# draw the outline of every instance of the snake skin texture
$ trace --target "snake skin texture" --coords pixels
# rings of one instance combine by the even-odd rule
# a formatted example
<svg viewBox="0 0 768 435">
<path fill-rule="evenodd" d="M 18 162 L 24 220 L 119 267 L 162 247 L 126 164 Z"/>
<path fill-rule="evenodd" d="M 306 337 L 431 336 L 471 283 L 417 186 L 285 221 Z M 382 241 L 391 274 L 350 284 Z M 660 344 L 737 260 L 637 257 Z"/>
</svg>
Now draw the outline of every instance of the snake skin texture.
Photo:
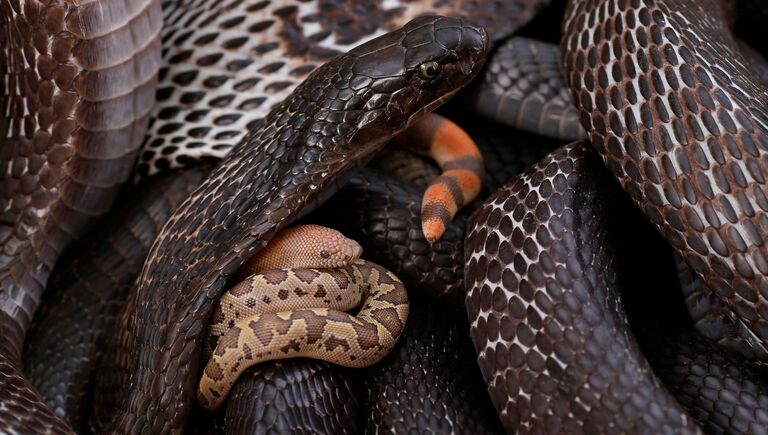
<svg viewBox="0 0 768 435">
<path fill-rule="evenodd" d="M 595 433 L 606 432 L 657 433 L 698 433 L 695 425 L 654 376 L 631 334 L 618 294 L 611 241 L 612 224 L 607 217 L 608 204 L 615 192 L 594 151 L 582 143 L 575 143 L 559 149 L 500 189 L 472 216 L 465 245 L 467 304 L 472 336 L 486 383 L 506 430 L 512 433 Z"/>
<path fill-rule="evenodd" d="M 234 324 L 221 338 L 202 374 L 197 396 L 199 405 L 211 410 L 218 409 L 226 399 L 228 393 L 241 373 L 249 367 L 265 361 L 298 357 L 307 357 L 323 360 L 347 367 L 360 368 L 371 366 L 379 361 L 392 351 L 404 329 L 409 310 L 407 293 L 404 285 L 394 274 L 378 265 L 359 259 L 337 270 L 343 271 L 350 283 L 366 288 L 365 296 L 359 311 L 354 315 L 329 307 L 330 303 L 319 305 L 314 295 L 305 292 L 306 303 L 303 308 L 289 311 L 267 311 L 253 315 Z M 265 276 L 274 281 L 286 272 L 281 270 L 264 271 Z M 321 269 L 304 269 L 296 273 L 322 276 Z"/>
<path fill-rule="evenodd" d="M 466 130 L 475 141 L 483 156 L 486 169 L 483 190 L 480 197 L 485 198 L 497 190 L 508 181 L 511 177 L 520 173 L 565 143 L 557 139 L 547 138 L 511 128 L 512 127 L 477 116 L 464 116 L 459 124 Z"/>
<path fill-rule="evenodd" d="M 78 432 L 83 431 L 91 400 L 88 393 L 90 382 L 121 305 L 135 283 L 151 245 L 164 223 L 178 206 L 200 183 L 210 168 L 206 166 L 197 166 L 170 174 L 165 174 L 144 182 L 119 201 L 122 205 L 111 213 L 96 231 L 92 232 L 86 241 L 73 245 L 52 273 L 42 307 L 36 315 L 25 344 L 24 359 L 24 371 L 49 407 Z"/>
<path fill-rule="evenodd" d="M 670 392 L 699 424 L 706 433 L 757 434 L 768 434 L 768 388 L 764 381 L 764 373 L 745 365 L 741 359 L 727 353 L 710 341 L 691 330 L 658 327 L 654 332 L 646 331 L 637 334 L 640 344 L 654 371 Z"/>
<path fill-rule="evenodd" d="M 568 3 L 563 36 L 563 63 L 568 83 L 581 114 L 582 124 L 611 172 L 678 253 L 727 308 L 729 317 L 750 332 L 744 340 L 763 361 L 768 337 L 768 278 L 768 244 L 764 243 L 768 229 L 768 199 L 765 194 L 768 148 L 768 90 L 753 77 L 729 30 L 726 13 L 718 2 L 681 0 L 633 1 L 592 0 Z"/>
<path fill-rule="evenodd" d="M 491 39 L 495 41 L 507 36 L 529 21 L 550 0 L 514 0 L 498 1 L 464 0 L 449 2 L 441 0 L 395 1 L 369 0 L 269 0 L 253 2 L 238 0 L 211 1 L 207 0 L 168 0 L 163 3 L 163 66 L 158 93 L 158 103 L 153 109 L 150 129 L 137 169 L 140 174 L 153 174 L 161 170 L 183 166 L 199 159 L 221 158 L 243 139 L 245 132 L 261 123 L 267 114 L 318 66 L 357 45 L 400 27 L 408 21 L 422 14 L 460 16 L 486 28 Z"/>
<path fill-rule="evenodd" d="M 491 402 L 484 392 L 482 377 L 474 361 L 474 353 L 468 333 L 468 325 L 463 315 L 447 315 L 444 306 L 416 299 L 411 301 L 412 312 L 417 314 L 411 317 L 396 349 L 384 360 L 371 369 L 365 379 L 367 412 L 366 423 L 366 433 L 408 433 L 431 434 L 453 433 L 492 434 L 503 432 Z"/>
<path fill-rule="evenodd" d="M 466 223 L 462 213 L 450 224 L 442 238 L 430 247 L 420 230 L 420 206 L 423 189 L 376 170 L 364 169 L 357 174 L 315 215 L 322 224 L 336 229 L 362 244 L 365 257 L 390 269 L 403 280 L 409 290 L 441 301 L 447 305 L 463 310 L 465 297 L 463 279 L 464 274 L 463 241 Z M 553 150 L 557 141 L 535 138 L 525 132 L 514 132 L 515 137 L 510 139 L 511 128 L 479 118 L 465 118 L 462 123 L 485 155 L 486 173 L 484 184 L 494 188 Z M 424 179 L 422 188 L 432 180 Z"/>
<path fill-rule="evenodd" d="M 0 17 L 3 23 L 0 105 L 3 111 L 0 145 L 0 171 L 2 178 L 0 236 L 0 322 L 3 326 L 0 346 L 5 352 L 0 358 L 0 432 L 67 432 L 66 426 L 45 407 L 19 370 L 22 342 L 40 301 L 49 276 L 61 252 L 75 239 L 81 237 L 96 218 L 109 210 L 121 184 L 129 178 L 147 123 L 150 108 L 154 102 L 160 57 L 159 31 L 162 23 L 159 2 L 153 0 L 86 2 L 42 2 L 35 0 L 0 1 Z"/>
<path fill-rule="evenodd" d="M 128 343 L 129 354 L 111 357 L 127 360 L 131 381 L 118 403 L 107 430 L 125 432 L 141 431 L 164 432 L 183 429 L 193 402 L 204 328 L 228 279 L 246 259 L 262 248 L 275 233 L 325 200 L 348 173 L 380 149 L 393 136 L 455 94 L 477 74 L 487 56 L 488 42 L 485 32 L 458 19 L 431 16 L 415 19 L 402 28 L 359 46 L 313 72 L 289 97 L 275 107 L 261 127 L 253 130 L 219 164 L 204 183 L 182 205 L 163 228 L 145 264 L 137 291 L 131 295 L 124 311 L 128 313 L 115 341 Z M 441 77 L 427 82 L 419 77 L 419 64 L 437 61 L 441 66 Z"/>
<path fill-rule="evenodd" d="M 677 258 L 677 264 L 679 279 L 689 314 L 694 323 L 696 330 L 704 336 L 752 361 L 760 361 L 768 352 L 761 344 L 752 342 L 753 336 L 744 324 L 733 319 L 727 305 L 712 292 L 684 261 Z"/>
<path fill-rule="evenodd" d="M 333 434 L 360 433 L 359 415 L 362 402 L 359 389 L 359 381 L 352 370 L 340 368 L 322 361 L 298 359 L 264 363 L 251 368 L 242 375 L 231 391 L 226 405 L 225 424 L 227 434 L 280 433 L 324 433 Z"/>
<path fill-rule="evenodd" d="M 482 76 L 482 80 L 473 85 L 465 95 L 466 102 L 474 108 L 478 114 L 519 129 L 562 140 L 573 140 L 586 138 L 586 133 L 579 122 L 579 114 L 573 104 L 569 91 L 563 82 L 560 64 L 560 53 L 557 45 L 521 37 L 514 37 L 497 47 Z"/>
<path fill-rule="evenodd" d="M 426 189 L 431 182 L 439 176 L 440 170 L 438 166 L 426 158 L 396 147 L 386 147 L 370 162 L 369 167 L 373 168 L 390 176 L 422 190 Z"/>
</svg>

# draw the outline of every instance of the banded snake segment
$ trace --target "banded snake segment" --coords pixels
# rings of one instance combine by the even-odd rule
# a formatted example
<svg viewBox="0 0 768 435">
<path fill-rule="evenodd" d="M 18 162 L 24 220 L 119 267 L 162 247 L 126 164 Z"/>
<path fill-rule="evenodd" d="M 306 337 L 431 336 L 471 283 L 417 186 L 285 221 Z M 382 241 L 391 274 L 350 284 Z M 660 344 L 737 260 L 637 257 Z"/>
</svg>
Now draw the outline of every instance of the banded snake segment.
<svg viewBox="0 0 768 435">
<path fill-rule="evenodd" d="M 486 33 L 456 18 L 423 17 L 408 23 L 404 28 L 361 45 L 313 72 L 288 98 L 274 108 L 260 128 L 254 130 L 221 161 L 201 187 L 190 196 L 164 227 L 148 256 L 137 291 L 131 295 L 123 312 L 131 312 L 117 339 L 128 346 L 128 370 L 133 380 L 114 409 L 119 410 L 106 430 L 127 432 L 140 427 L 152 431 L 165 431 L 182 428 L 192 403 L 203 329 L 228 278 L 275 233 L 326 198 L 347 173 L 425 113 L 441 104 L 468 83 L 480 69 L 488 48 Z M 419 65 L 437 61 L 441 67 L 441 76 L 431 81 L 419 78 Z M 157 328 L 170 323 L 174 328 Z"/>
<path fill-rule="evenodd" d="M 481 154 L 473 140 L 456 124 L 437 114 L 429 114 L 420 120 L 412 127 L 395 137 L 394 141 L 405 146 L 429 148 L 421 153 L 432 157 L 444 172 L 429 184 L 423 196 L 421 210 L 422 230 L 428 242 L 433 243 L 440 238 L 460 208 L 472 201 L 480 192 L 484 175 L 484 167 Z"/>
</svg>

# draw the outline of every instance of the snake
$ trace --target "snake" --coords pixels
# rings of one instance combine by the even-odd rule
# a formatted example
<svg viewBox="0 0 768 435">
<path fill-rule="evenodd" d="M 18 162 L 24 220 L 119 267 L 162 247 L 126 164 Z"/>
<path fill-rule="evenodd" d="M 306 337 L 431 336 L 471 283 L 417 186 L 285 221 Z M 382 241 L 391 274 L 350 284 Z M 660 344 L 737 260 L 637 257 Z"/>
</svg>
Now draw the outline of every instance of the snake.
<svg viewBox="0 0 768 435">
<path fill-rule="evenodd" d="M 763 360 L 768 330 L 765 314 L 768 265 L 765 237 L 768 220 L 768 199 L 765 195 L 765 162 L 768 126 L 766 86 L 754 77 L 731 32 L 729 2 L 680 0 L 676 1 L 634 2 L 590 1 L 568 3 L 562 42 L 564 71 L 583 126 L 611 172 L 694 273 L 722 305 L 731 322 L 749 333 L 740 342 Z"/>
<path fill-rule="evenodd" d="M 491 41 L 500 41 L 532 19 L 535 14 L 548 4 L 550 0 L 525 0 L 495 1 L 461 0 L 454 2 L 439 0 L 402 1 L 358 0 L 265 0 L 251 4 L 237 0 L 209 1 L 180 0 L 163 3 L 163 67 L 160 74 L 157 103 L 151 111 L 152 122 L 136 167 L 137 173 L 144 177 L 169 169 L 188 165 L 197 161 L 223 158 L 253 128 L 262 123 L 274 105 L 286 98 L 318 66 L 362 43 L 397 29 L 413 18 L 427 14 L 464 17 L 487 30 Z"/>
<path fill-rule="evenodd" d="M 372 263 L 359 260 L 362 249 L 356 242 L 329 228 L 305 224 L 283 230 L 242 267 L 250 276 L 222 295 L 215 309 L 208 335 L 208 351 L 204 356 L 208 361 L 200 382 L 198 401 L 206 409 L 215 410 L 223 404 L 229 390 L 243 371 L 263 361 L 306 356 L 324 360 L 348 367 L 365 367 L 376 363 L 391 350 L 403 329 L 408 313 L 407 293 L 399 279 L 390 272 Z M 362 309 L 354 316 L 343 313 L 359 307 L 366 294 Z"/>
<path fill-rule="evenodd" d="M 512 433 L 546 432 L 597 433 L 613 431 L 639 433 L 699 433 L 697 425 L 655 376 L 631 332 L 620 297 L 612 234 L 619 225 L 610 221 L 609 206 L 619 194 L 593 149 L 581 141 L 560 148 L 509 182 L 488 199 L 472 216 L 465 245 L 467 304 L 473 339 L 490 394 L 506 430 Z"/>
<path fill-rule="evenodd" d="M 423 118 L 415 125 L 394 138 L 395 143 L 415 145 L 419 144 L 426 149 L 422 153 L 433 157 L 443 172 L 440 176 L 429 182 L 424 194 L 421 207 L 422 230 L 428 242 L 435 243 L 443 234 L 458 210 L 475 199 L 480 192 L 484 173 L 484 166 L 481 153 L 469 135 L 456 124 L 439 115 L 432 113 Z"/>
<path fill-rule="evenodd" d="M 200 187 L 177 210 L 160 233 L 148 255 L 137 290 L 130 295 L 124 312 L 132 313 L 117 338 L 131 350 L 126 359 L 132 382 L 119 392 L 119 403 L 105 430 L 113 431 L 148 430 L 162 432 L 182 428 L 187 418 L 194 398 L 195 377 L 202 348 L 200 337 L 228 278 L 278 231 L 325 200 L 346 175 L 398 133 L 456 93 L 478 73 L 488 50 L 487 33 L 459 19 L 432 16 L 415 19 L 400 29 L 360 45 L 312 72 L 287 98 L 273 108 L 260 127 L 254 129 L 220 161 Z M 439 63 L 440 76 L 428 81 L 419 75 L 420 65 L 429 62 Z M 158 328 L 172 323 L 173 328 Z"/>
<path fill-rule="evenodd" d="M 716 10 L 714 7 L 712 10 Z M 711 11 L 710 10 L 710 12 L 711 12 Z M 726 33 L 727 33 L 727 32 L 726 31 Z"/>
<path fill-rule="evenodd" d="M 408 300 L 405 288 L 400 280 L 390 272 L 373 263 L 357 260 L 340 269 L 351 290 L 352 285 L 366 288 L 363 306 L 355 316 L 345 313 L 330 303 L 322 303 L 313 292 L 325 287 L 321 284 L 338 278 L 314 269 L 298 269 L 293 273 L 304 274 L 305 285 L 294 289 L 293 294 L 285 296 L 284 304 L 301 304 L 299 308 L 291 310 L 281 304 L 266 304 L 270 311 L 258 310 L 257 314 L 241 313 L 242 319 L 234 323 L 219 340 L 203 373 L 197 401 L 207 409 L 214 410 L 221 406 L 227 394 L 241 373 L 251 366 L 263 361 L 304 356 L 325 360 L 345 367 L 360 368 L 375 364 L 391 351 L 403 330 L 408 314 Z M 278 281 L 287 282 L 288 274 L 281 281 L 274 271 L 264 273 L 266 280 L 279 285 Z M 215 326 L 223 321 L 214 318 Z M 310 280 L 307 276 L 315 273 L 315 278 Z M 279 290 L 274 300 L 280 301 Z M 295 301 L 289 301 L 292 295 Z"/>
<path fill-rule="evenodd" d="M 586 138 L 586 133 L 579 122 L 579 116 L 568 89 L 563 80 L 561 72 L 560 51 L 557 45 L 525 37 L 516 36 L 505 41 L 497 48 L 480 80 L 472 84 L 468 92 L 463 94 L 462 100 L 473 108 L 476 113 L 492 120 L 543 136 L 569 141 Z"/>
<path fill-rule="evenodd" d="M 0 341 L 0 432 L 69 432 L 66 424 L 44 405 L 39 395 L 20 371 L 22 343 L 42 296 L 50 274 L 61 253 L 75 240 L 83 236 L 99 217 L 109 210 L 123 184 L 129 179 L 147 127 L 150 109 L 154 103 L 160 60 L 161 9 L 158 1 L 137 1 L 128 3 L 110 0 L 102 2 L 63 2 L 13 1 L 3 2 L 0 9 L 3 24 L 2 91 L 0 102 L 3 112 L 0 166 L 2 174 L 0 238 L 3 248 L 0 257 L 0 324 L 3 332 Z"/>
</svg>

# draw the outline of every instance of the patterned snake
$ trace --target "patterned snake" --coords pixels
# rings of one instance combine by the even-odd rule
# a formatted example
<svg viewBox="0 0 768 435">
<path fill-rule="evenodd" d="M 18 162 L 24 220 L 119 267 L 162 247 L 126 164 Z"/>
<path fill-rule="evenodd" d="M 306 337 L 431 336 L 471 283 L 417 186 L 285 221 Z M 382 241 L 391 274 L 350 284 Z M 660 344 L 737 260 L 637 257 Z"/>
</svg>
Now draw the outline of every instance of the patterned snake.
<svg viewBox="0 0 768 435">
<path fill-rule="evenodd" d="M 748 346 L 743 352 L 765 361 L 766 232 L 768 227 L 765 185 L 768 122 L 765 85 L 753 75 L 730 32 L 726 2 L 569 0 L 563 34 L 563 66 L 582 124 L 609 170 L 717 301 L 729 320 L 744 331 L 737 343 Z M 607 194 L 596 186 L 607 185 L 596 166 L 594 154 L 582 145 L 572 145 L 557 152 L 497 192 L 472 219 L 466 248 L 468 304 L 475 342 L 493 399 L 508 432 L 601 432 L 605 431 L 698 432 L 692 419 L 654 376 L 630 333 L 621 304 L 613 266 Z M 757 428 L 762 417 L 752 416 Z"/>
<path fill-rule="evenodd" d="M 337 231 L 314 225 L 300 225 L 281 232 L 245 266 L 258 271 L 228 291 L 219 299 L 209 330 L 209 347 L 212 351 L 200 382 L 198 401 L 205 409 L 216 410 L 223 403 L 230 389 L 242 372 L 251 366 L 265 361 L 303 356 L 324 360 L 348 367 L 365 367 L 375 364 L 391 351 L 403 330 L 408 314 L 408 301 L 405 287 L 395 275 L 377 265 L 359 259 L 361 247 Z M 354 316 L 343 312 L 358 308 L 363 301 L 362 309 Z"/>
</svg>

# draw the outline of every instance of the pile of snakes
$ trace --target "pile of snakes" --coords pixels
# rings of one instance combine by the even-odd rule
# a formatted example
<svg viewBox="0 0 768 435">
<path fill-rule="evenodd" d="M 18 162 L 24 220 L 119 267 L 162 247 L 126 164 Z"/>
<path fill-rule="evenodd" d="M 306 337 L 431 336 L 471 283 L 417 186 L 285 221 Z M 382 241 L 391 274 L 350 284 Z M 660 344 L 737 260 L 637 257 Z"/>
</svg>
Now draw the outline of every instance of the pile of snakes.
<svg viewBox="0 0 768 435">
<path fill-rule="evenodd" d="M 768 60 L 768 4 L 760 0 L 86 0 L 0 0 L 0 383 L 0 433 L 480 433 L 591 434 L 768 433 Z"/>
</svg>

